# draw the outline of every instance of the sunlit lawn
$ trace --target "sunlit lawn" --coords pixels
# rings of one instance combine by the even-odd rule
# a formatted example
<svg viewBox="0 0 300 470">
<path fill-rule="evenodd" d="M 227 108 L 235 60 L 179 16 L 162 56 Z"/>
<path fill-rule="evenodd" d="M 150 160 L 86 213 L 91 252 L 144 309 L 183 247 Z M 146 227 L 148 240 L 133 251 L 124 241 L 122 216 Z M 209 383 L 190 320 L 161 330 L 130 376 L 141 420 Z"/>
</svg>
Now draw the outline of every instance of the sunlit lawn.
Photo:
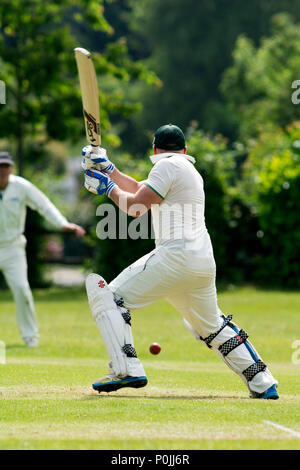
<svg viewBox="0 0 300 470">
<path fill-rule="evenodd" d="M 199 342 L 185 329 L 181 316 L 165 301 L 158 302 L 152 306 L 133 313 L 133 330 L 136 348 L 146 370 L 149 381 L 148 387 L 140 389 L 124 389 L 114 393 L 98 395 L 91 387 L 91 383 L 107 373 L 107 356 L 96 326 L 91 318 L 84 289 L 54 289 L 34 292 L 41 333 L 39 349 L 29 349 L 24 346 L 17 330 L 14 305 L 9 292 L 0 292 L 0 339 L 6 343 L 6 364 L 0 366 L 0 449 L 232 449 L 300 449 L 300 439 L 288 432 L 268 425 L 265 419 L 300 433 L 300 364 L 292 363 L 293 341 L 300 340 L 299 306 L 300 293 L 284 293 L 272 291 L 259 291 L 252 288 L 239 288 L 219 293 L 219 305 L 225 314 L 234 313 L 234 321 L 248 332 L 252 341 L 279 382 L 280 401 L 251 400 L 242 381 L 230 371 L 215 353 Z M 157 357 L 149 354 L 149 346 L 154 340 L 161 344 L 162 351 Z"/>
</svg>

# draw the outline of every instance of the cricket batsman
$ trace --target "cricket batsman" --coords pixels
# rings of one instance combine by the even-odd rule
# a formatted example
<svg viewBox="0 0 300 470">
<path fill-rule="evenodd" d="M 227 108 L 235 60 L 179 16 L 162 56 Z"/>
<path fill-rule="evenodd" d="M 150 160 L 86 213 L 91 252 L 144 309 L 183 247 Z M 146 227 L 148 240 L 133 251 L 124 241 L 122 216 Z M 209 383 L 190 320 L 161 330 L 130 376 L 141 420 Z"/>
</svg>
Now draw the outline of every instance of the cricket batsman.
<svg viewBox="0 0 300 470">
<path fill-rule="evenodd" d="M 13 294 L 16 306 L 18 327 L 25 343 L 29 347 L 37 347 L 39 335 L 32 293 L 28 281 L 26 251 L 25 253 L 26 240 L 23 234 L 25 225 L 26 211 L 27 206 L 37 211 L 55 227 L 82 237 L 86 231 L 80 226 L 68 222 L 46 196 L 35 186 L 27 180 L 21 177 L 13 175 L 14 161 L 9 152 L 0 152 L 0 271 L 2 271 L 7 283 Z"/>
<path fill-rule="evenodd" d="M 104 148 L 95 152 L 92 146 L 84 146 L 82 164 L 85 174 L 85 186 L 90 192 L 100 195 L 107 194 L 115 204 L 132 216 L 139 216 L 151 208 L 155 238 L 155 249 L 124 270 L 108 285 L 100 275 L 90 274 L 85 281 L 90 309 L 101 334 L 109 356 L 109 374 L 103 379 L 93 383 L 93 388 L 99 392 L 111 392 L 123 387 L 144 387 L 147 383 L 145 371 L 135 351 L 131 328 L 131 311 L 148 305 L 162 298 L 167 299 L 182 315 L 186 326 L 196 338 L 204 342 L 208 348 L 213 349 L 236 374 L 244 381 L 250 392 L 250 397 L 262 399 L 278 399 L 277 382 L 249 340 L 246 332 L 233 323 L 231 315 L 225 316 L 218 307 L 215 281 L 216 269 L 211 240 L 205 225 L 204 210 L 205 200 L 202 177 L 194 167 L 195 159 L 187 154 L 184 134 L 179 127 L 169 124 L 156 129 L 153 145 L 153 154 L 150 158 L 153 166 L 146 181 L 140 182 L 121 172 L 109 160 Z"/>
</svg>

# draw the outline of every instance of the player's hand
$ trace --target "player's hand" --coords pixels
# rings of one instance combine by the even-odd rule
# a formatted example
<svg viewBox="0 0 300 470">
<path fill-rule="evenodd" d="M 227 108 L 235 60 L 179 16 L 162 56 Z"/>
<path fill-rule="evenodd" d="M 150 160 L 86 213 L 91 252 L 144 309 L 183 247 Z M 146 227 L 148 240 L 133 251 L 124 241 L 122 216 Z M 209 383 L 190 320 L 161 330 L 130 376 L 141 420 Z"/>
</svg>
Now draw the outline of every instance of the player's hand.
<svg viewBox="0 0 300 470">
<path fill-rule="evenodd" d="M 63 228 L 64 231 L 73 233 L 78 237 L 82 237 L 85 235 L 86 231 L 80 226 L 76 224 L 70 223 L 68 223 L 64 225 Z"/>
<path fill-rule="evenodd" d="M 108 174 L 112 173 L 115 167 L 113 163 L 111 163 L 107 156 L 106 149 L 99 147 L 93 147 L 92 145 L 88 145 L 82 148 L 82 154 L 83 157 L 81 165 L 84 170 L 88 170 L 92 168 L 97 170 L 102 171 Z"/>
<path fill-rule="evenodd" d="M 106 194 L 109 196 L 113 188 L 117 185 L 104 173 L 100 171 L 94 170 L 85 170 L 85 181 L 84 185 L 87 190 L 95 194 L 101 195 Z"/>
</svg>

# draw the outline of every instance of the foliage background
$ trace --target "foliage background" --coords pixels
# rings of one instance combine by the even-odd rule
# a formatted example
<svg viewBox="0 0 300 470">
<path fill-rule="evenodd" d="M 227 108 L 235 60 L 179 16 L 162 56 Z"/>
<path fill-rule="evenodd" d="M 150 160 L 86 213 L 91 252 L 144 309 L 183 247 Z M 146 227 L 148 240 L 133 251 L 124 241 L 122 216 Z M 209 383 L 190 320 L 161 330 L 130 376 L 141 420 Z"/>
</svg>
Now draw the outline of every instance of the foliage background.
<svg viewBox="0 0 300 470">
<path fill-rule="evenodd" d="M 76 205 L 68 204 L 59 189 L 67 175 L 67 159 L 80 156 L 80 149 L 85 143 L 81 112 L 81 101 L 73 48 L 79 46 L 92 50 L 99 81 L 103 142 L 111 157 L 122 170 L 142 181 L 151 167 L 148 160 L 153 133 L 160 124 L 173 122 L 181 126 L 187 136 L 188 152 L 197 158 L 196 166 L 204 178 L 206 197 L 206 221 L 213 243 L 218 269 L 218 280 L 230 283 L 254 283 L 283 288 L 299 288 L 299 200 L 300 106 L 292 102 L 292 83 L 300 78 L 300 3 L 296 0 L 255 0 L 249 3 L 245 0 L 213 0 L 197 2 L 190 0 L 101 0 L 64 0 L 60 2 L 29 0 L 2 0 L 0 7 L 0 79 L 6 81 L 7 105 L 0 105 L 0 148 L 9 150 L 16 156 L 18 172 L 44 190 L 70 220 L 84 225 L 89 230 L 81 260 L 88 270 L 97 270 L 110 280 L 131 262 L 153 248 L 153 240 L 98 240 L 95 230 L 97 222 L 96 207 L 106 199 L 93 198 L 81 188 Z M 29 214 L 27 225 L 29 271 L 31 286 L 43 285 L 43 264 L 41 260 L 44 236 L 50 230 L 36 214 Z M 82 250 L 70 239 L 65 242 L 65 249 Z M 82 184 L 82 176 L 78 174 L 78 189 Z"/>
</svg>

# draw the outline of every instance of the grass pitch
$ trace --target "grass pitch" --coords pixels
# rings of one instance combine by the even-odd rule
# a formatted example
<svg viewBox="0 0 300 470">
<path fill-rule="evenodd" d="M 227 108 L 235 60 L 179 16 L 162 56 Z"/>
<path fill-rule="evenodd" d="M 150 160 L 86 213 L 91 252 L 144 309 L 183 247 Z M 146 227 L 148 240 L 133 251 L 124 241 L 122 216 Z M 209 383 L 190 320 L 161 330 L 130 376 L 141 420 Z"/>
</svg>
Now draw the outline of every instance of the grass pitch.
<svg viewBox="0 0 300 470">
<path fill-rule="evenodd" d="M 233 313 L 235 322 L 249 333 L 251 340 L 279 382 L 280 399 L 276 401 L 254 400 L 248 398 L 248 392 L 242 381 L 230 371 L 215 353 L 199 342 L 185 329 L 180 314 L 164 301 L 158 302 L 152 306 L 133 313 L 133 331 L 136 349 L 145 367 L 149 381 L 148 387 L 140 389 L 123 389 L 117 392 L 100 395 L 92 390 L 91 383 L 107 373 L 107 356 L 96 326 L 91 318 L 84 290 L 54 288 L 48 291 L 35 291 L 34 295 L 41 333 L 40 346 L 37 350 L 24 347 L 17 330 L 14 304 L 9 292 L 0 292 L 0 339 L 6 343 L 6 364 L 0 366 L 0 449 L 151 449 L 158 450 L 173 449 L 180 450 L 203 449 L 300 449 L 300 362 L 300 356 L 291 344 L 300 338 L 299 308 L 300 293 L 284 293 L 273 291 L 259 291 L 252 288 L 239 288 L 219 293 L 219 305 L 225 314 Z M 153 341 L 161 343 L 162 351 L 158 356 L 151 356 L 149 346 Z M 284 426 L 285 430 L 272 426 L 264 421 Z"/>
</svg>

